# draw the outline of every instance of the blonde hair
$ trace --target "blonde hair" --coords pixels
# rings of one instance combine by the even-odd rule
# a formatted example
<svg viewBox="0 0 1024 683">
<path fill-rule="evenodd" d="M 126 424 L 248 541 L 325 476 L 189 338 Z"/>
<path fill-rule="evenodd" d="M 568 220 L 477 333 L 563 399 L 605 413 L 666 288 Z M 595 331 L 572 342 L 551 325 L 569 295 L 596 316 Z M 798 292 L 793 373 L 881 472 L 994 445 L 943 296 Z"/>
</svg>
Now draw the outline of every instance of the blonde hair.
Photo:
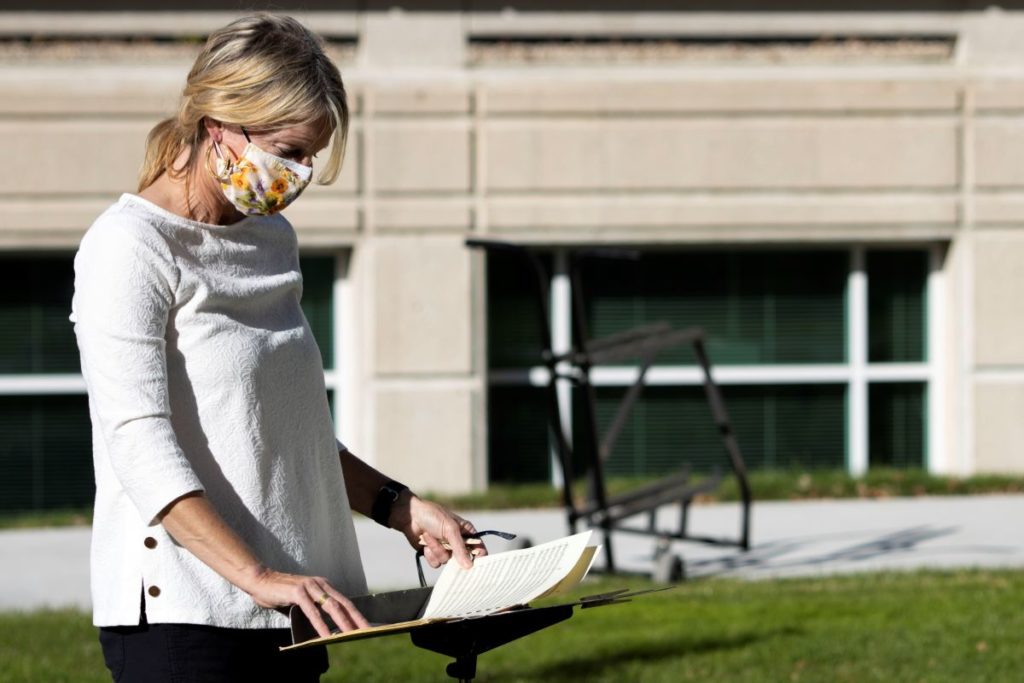
<svg viewBox="0 0 1024 683">
<path fill-rule="evenodd" d="M 348 133 L 349 113 L 345 91 L 339 71 L 325 53 L 322 40 L 293 18 L 260 13 L 239 19 L 211 34 L 189 73 L 176 115 L 157 124 L 149 134 L 138 188 L 141 192 L 165 172 L 177 177 L 184 175 L 188 184 L 197 166 L 200 148 L 208 135 L 204 125 L 205 117 L 258 130 L 273 130 L 320 121 L 330 124 L 333 131 L 330 155 L 316 182 L 324 185 L 333 182 L 340 172 Z M 175 167 L 176 160 L 187 149 L 188 155 L 183 166 Z"/>
</svg>

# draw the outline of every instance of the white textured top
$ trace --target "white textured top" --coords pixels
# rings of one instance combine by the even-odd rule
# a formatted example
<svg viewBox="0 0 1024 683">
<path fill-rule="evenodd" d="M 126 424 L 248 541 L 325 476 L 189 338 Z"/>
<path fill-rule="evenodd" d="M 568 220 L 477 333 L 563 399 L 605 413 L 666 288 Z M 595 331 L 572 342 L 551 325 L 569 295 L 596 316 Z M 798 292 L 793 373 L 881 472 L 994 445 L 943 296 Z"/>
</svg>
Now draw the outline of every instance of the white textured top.
<svg viewBox="0 0 1024 683">
<path fill-rule="evenodd" d="M 171 539 L 154 517 L 172 500 L 200 489 L 266 566 L 281 571 L 325 576 L 340 591 L 353 596 L 367 592 L 329 411 L 319 351 L 299 305 L 302 287 L 295 233 L 284 217 L 250 217 L 227 227 L 189 221 L 128 193 L 95 221 L 83 239 L 75 261 L 76 278 L 72 312 L 89 398 L 97 490 L 93 528 L 91 586 L 96 626 L 137 625 L 142 591 L 150 623 L 187 623 L 239 628 L 287 627 L 286 616 L 260 606 Z"/>
</svg>

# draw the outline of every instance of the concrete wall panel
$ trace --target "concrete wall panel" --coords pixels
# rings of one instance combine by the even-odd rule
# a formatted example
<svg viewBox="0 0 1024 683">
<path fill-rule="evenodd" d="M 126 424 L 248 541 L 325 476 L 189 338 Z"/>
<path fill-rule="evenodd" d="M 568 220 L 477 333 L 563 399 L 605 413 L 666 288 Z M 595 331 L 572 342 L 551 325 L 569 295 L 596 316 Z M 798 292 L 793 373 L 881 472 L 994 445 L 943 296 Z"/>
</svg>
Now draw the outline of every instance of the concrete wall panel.
<svg viewBox="0 0 1024 683">
<path fill-rule="evenodd" d="M 975 440 L 973 447 L 975 471 L 982 473 L 1006 473 L 1019 474 L 1024 473 L 1024 457 L 1020 447 L 1024 440 L 1024 383 L 1008 383 L 977 382 L 974 388 L 974 430 Z"/>
<path fill-rule="evenodd" d="M 396 7 L 394 12 L 364 12 L 360 18 L 359 52 L 358 63 L 387 68 L 416 67 L 459 67 L 464 63 L 465 45 L 462 13 L 455 11 L 417 11 L 411 7 L 405 10 Z"/>
<path fill-rule="evenodd" d="M 981 112 L 991 111 L 1024 110 L 1024 80 L 1019 79 L 999 79 L 989 78 L 976 83 L 973 87 L 975 108 Z"/>
<path fill-rule="evenodd" d="M 657 227 L 684 230 L 688 227 L 717 226 L 757 226 L 764 227 L 804 225 L 812 227 L 924 225 L 943 229 L 947 235 L 958 219 L 958 201 L 952 197 L 919 197 L 834 196 L 830 195 L 777 197 L 763 195 L 752 197 L 672 197 L 640 197 L 600 198 L 596 197 L 547 199 L 540 197 L 495 198 L 488 202 L 489 224 L 495 231 L 512 232 L 523 230 L 549 229 L 555 232 L 573 232 L 586 234 L 593 229 L 618 229 L 626 232 L 639 227 Z"/>
<path fill-rule="evenodd" d="M 1008 225 L 1014 225 L 1019 226 L 1024 225 L 1024 194 L 1018 193 L 1002 193 L 982 194 L 976 194 L 974 205 L 974 219 L 977 224 L 982 226 L 991 225 L 1001 226 Z"/>
<path fill-rule="evenodd" d="M 321 185 L 315 182 L 328 156 L 329 148 L 320 153 L 314 161 L 314 180 L 303 194 L 312 197 L 336 197 L 340 195 L 352 195 L 360 191 L 363 174 L 364 154 L 364 137 L 361 122 L 357 120 L 351 122 L 346 144 L 345 154 L 341 171 L 335 182 L 329 185 Z"/>
<path fill-rule="evenodd" d="M 381 389 L 376 393 L 375 462 L 381 470 L 420 492 L 465 493 L 473 488 L 471 461 L 473 424 L 472 393 L 469 388 L 425 388 L 419 389 Z"/>
<path fill-rule="evenodd" d="M 957 181 L 957 126 L 950 120 L 887 120 L 883 119 L 791 120 L 669 121 L 664 120 L 504 122 L 489 125 L 487 176 L 492 188 L 503 191 L 553 190 L 572 191 L 681 189 L 696 190 L 786 189 L 951 188 Z"/>
<path fill-rule="evenodd" d="M 292 222 L 298 236 L 300 247 L 317 247 L 340 246 L 351 244 L 355 238 L 360 226 L 360 219 L 358 206 L 355 200 L 304 196 L 284 211 L 284 215 Z"/>
<path fill-rule="evenodd" d="M 0 195 L 60 195 L 117 193 L 136 190 L 139 170 L 145 154 L 145 139 L 156 121 L 151 119 L 89 119 L 68 120 L 0 121 L 0 135 L 5 136 L 12 158 L 30 161 L 21 165 L 18 173 L 11 174 L 0 190 Z M 312 196 L 354 192 L 356 187 L 359 135 L 350 138 L 348 159 L 338 180 L 331 186 L 311 185 L 307 193 Z"/>
<path fill-rule="evenodd" d="M 381 375 L 407 375 L 466 374 L 472 370 L 470 327 L 471 306 L 470 285 L 470 255 L 458 237 L 407 237 L 403 238 L 380 238 L 375 248 L 375 269 L 374 280 L 375 298 L 376 372 Z"/>
<path fill-rule="evenodd" d="M 1024 187 L 1024 122 L 1019 117 L 1009 118 L 981 119 L 976 124 L 976 143 L 974 149 L 975 156 L 976 182 L 979 187 Z"/>
<path fill-rule="evenodd" d="M 470 144 L 468 126 L 462 122 L 421 122 L 405 123 L 382 121 L 375 125 L 373 170 L 375 187 L 378 191 L 388 193 L 413 192 L 468 192 L 470 185 Z"/>
<path fill-rule="evenodd" d="M 662 81 L 634 79 L 627 80 L 588 81 L 565 83 L 548 81 L 506 84 L 499 81 L 487 87 L 487 110 L 496 114 L 616 113 L 723 112 L 747 114 L 758 112 L 785 112 L 954 111 L 958 102 L 957 84 L 946 81 L 897 81 L 881 80 L 852 81 L 813 79 L 716 80 Z"/>
<path fill-rule="evenodd" d="M 105 198 L 74 198 L 51 199 L 42 204 L 39 200 L 23 199 L 12 199 L 4 201 L 4 210 L 0 212 L 0 248 L 17 249 L 35 248 L 73 250 L 77 248 L 82 236 L 95 219 L 111 204 L 117 200 L 119 193 L 111 193 Z"/>
<path fill-rule="evenodd" d="M 145 138 L 155 121 L 121 120 L 92 120 L 50 121 L 45 120 L 29 122 L 0 121 L 0 136 L 5 140 L 10 158 L 22 161 L 16 172 L 9 173 L 0 191 L 0 195 L 26 195 L 45 196 L 77 194 L 117 193 L 135 190 L 138 171 L 143 159 Z"/>
<path fill-rule="evenodd" d="M 470 229 L 472 220 L 471 208 L 467 200 L 462 198 L 418 199 L 405 199 L 389 198 L 380 200 L 377 207 L 375 218 L 377 230 L 384 232 L 429 232 L 449 231 L 462 232 Z"/>
<path fill-rule="evenodd" d="M 86 114 L 138 115 L 157 120 L 171 115 L 175 110 L 190 64 L 181 63 L 172 65 L 151 65 L 135 68 L 129 65 L 81 65 L 74 68 L 34 65 L 30 68 L 0 68 L 0 114 L 53 115 L 63 117 Z"/>
<path fill-rule="evenodd" d="M 464 114 L 470 110 L 470 95 L 464 87 L 448 86 L 427 82 L 418 84 L 402 84 L 401 86 L 383 87 L 375 89 L 373 95 L 375 112 L 381 114 Z"/>
<path fill-rule="evenodd" d="M 1024 365 L 1024 314 L 1020 305 L 1024 298 L 1024 232 L 993 231 L 978 232 L 975 237 L 974 258 L 974 319 L 975 360 L 978 366 Z"/>
</svg>

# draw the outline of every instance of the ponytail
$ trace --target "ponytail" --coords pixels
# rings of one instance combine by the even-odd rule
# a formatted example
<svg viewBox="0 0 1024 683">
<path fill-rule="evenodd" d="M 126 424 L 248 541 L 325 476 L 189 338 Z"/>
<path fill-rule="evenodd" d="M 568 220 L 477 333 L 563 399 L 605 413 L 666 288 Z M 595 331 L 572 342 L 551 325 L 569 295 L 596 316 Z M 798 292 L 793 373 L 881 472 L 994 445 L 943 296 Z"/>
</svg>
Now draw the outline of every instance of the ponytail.
<svg viewBox="0 0 1024 683">
<path fill-rule="evenodd" d="M 144 161 L 140 172 L 138 190 L 140 192 L 150 186 L 165 172 L 175 175 L 179 175 L 192 164 L 199 139 L 199 135 L 184 130 L 176 116 L 163 120 L 154 127 L 147 136 Z M 174 164 L 184 149 L 190 149 L 189 157 L 182 168 L 174 168 Z"/>
</svg>

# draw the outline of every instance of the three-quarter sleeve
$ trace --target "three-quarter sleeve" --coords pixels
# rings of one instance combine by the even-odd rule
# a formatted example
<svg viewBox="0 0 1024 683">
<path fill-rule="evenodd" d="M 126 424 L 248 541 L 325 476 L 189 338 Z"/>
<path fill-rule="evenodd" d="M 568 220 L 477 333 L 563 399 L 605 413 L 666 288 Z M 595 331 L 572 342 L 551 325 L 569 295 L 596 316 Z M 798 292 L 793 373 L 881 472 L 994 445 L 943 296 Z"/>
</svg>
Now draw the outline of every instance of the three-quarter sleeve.
<svg viewBox="0 0 1024 683">
<path fill-rule="evenodd" d="M 99 219 L 85 236 L 75 259 L 75 291 L 71 309 L 93 418 L 94 437 L 104 440 L 110 470 L 147 524 L 154 524 L 159 513 L 170 503 L 185 494 L 204 488 L 182 450 L 172 427 L 168 390 L 165 335 L 178 278 L 169 250 L 147 226 L 121 221 Z M 101 476 L 101 464 L 97 462 L 97 477 Z"/>
</svg>

